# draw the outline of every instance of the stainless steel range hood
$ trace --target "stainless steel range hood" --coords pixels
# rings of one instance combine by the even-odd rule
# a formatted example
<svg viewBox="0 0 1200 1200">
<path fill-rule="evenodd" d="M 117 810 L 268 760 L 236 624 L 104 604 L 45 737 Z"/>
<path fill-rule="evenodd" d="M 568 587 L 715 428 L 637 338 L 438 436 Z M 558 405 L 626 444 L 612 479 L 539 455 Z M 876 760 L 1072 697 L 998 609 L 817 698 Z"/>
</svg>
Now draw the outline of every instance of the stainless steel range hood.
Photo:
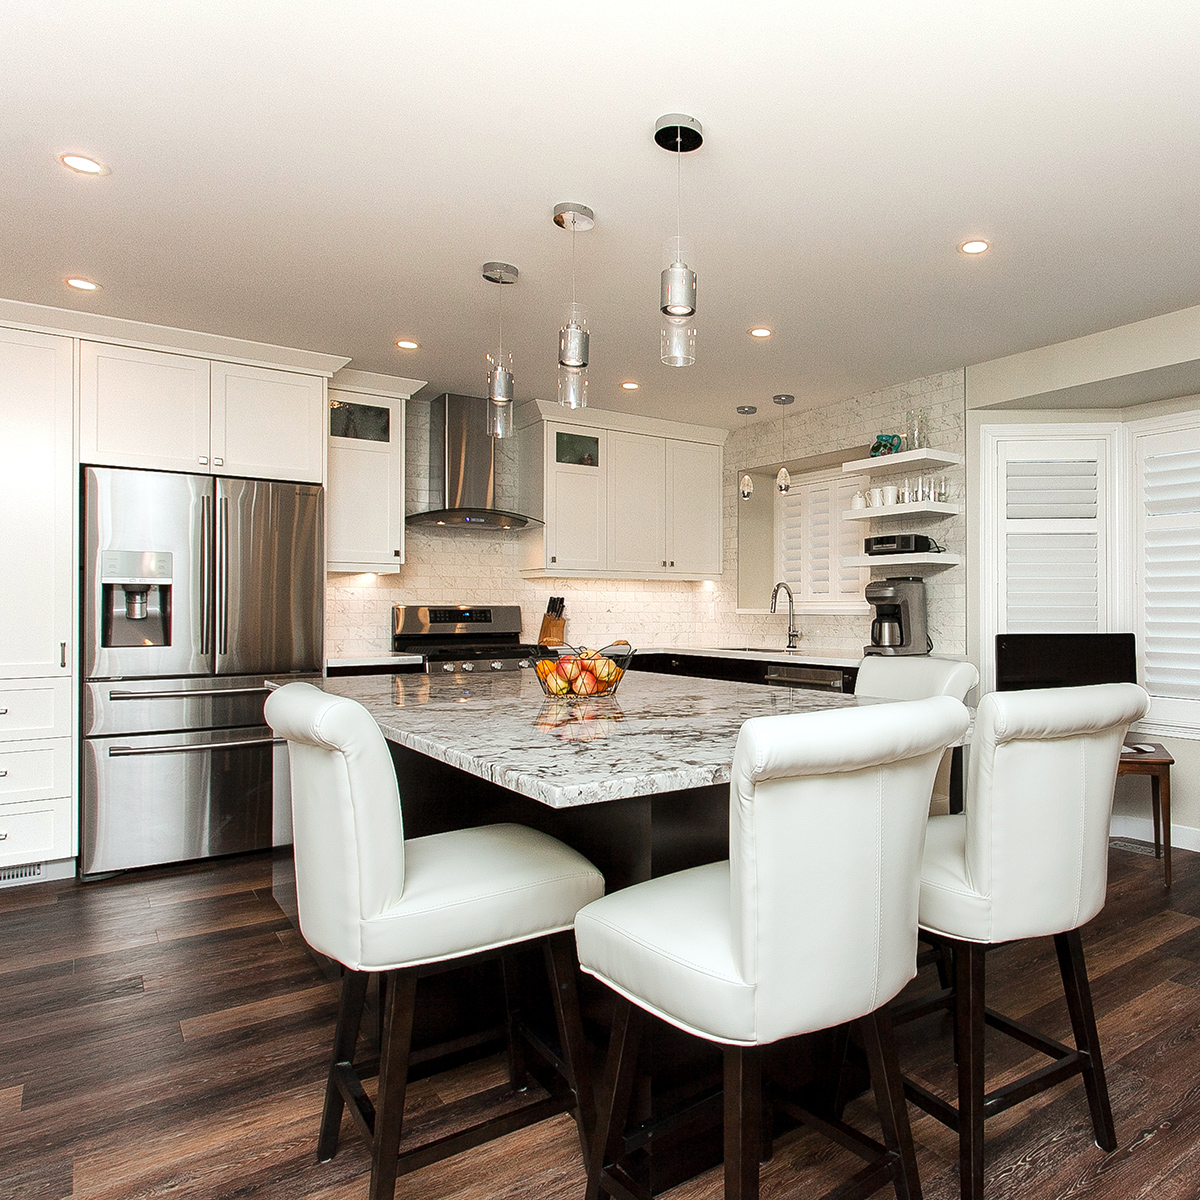
<svg viewBox="0 0 1200 1200">
<path fill-rule="evenodd" d="M 441 482 L 443 507 L 429 511 L 411 514 L 406 517 L 407 525 L 477 528 L 519 529 L 531 524 L 542 524 L 537 519 L 501 509 L 496 506 L 495 483 L 495 442 L 487 430 L 487 399 L 443 393 L 431 401 L 430 456 L 429 460 L 431 489 Z"/>
</svg>

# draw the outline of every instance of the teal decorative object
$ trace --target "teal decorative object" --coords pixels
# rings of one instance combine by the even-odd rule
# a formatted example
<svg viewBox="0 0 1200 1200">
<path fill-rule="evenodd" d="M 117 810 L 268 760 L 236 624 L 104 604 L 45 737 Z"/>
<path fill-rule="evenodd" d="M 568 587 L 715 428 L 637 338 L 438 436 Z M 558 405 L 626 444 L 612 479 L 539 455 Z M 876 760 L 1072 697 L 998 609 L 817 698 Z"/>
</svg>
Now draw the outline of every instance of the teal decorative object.
<svg viewBox="0 0 1200 1200">
<path fill-rule="evenodd" d="M 895 434 L 881 434 L 877 435 L 875 442 L 870 451 L 870 457 L 877 457 L 895 453 L 900 450 L 902 443 L 902 436 Z"/>
</svg>

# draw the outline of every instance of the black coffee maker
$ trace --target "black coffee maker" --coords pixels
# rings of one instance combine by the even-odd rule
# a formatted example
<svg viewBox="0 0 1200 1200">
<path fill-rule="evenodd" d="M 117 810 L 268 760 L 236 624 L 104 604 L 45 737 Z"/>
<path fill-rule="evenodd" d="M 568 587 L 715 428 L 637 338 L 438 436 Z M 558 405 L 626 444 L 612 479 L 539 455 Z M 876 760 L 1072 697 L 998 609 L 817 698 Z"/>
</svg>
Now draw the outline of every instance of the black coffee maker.
<svg viewBox="0 0 1200 1200">
<path fill-rule="evenodd" d="M 876 609 L 871 628 L 871 644 L 863 648 L 866 655 L 923 655 L 929 653 L 927 630 L 926 598 L 923 580 L 912 576 L 870 581 L 865 590 L 865 599 Z"/>
</svg>

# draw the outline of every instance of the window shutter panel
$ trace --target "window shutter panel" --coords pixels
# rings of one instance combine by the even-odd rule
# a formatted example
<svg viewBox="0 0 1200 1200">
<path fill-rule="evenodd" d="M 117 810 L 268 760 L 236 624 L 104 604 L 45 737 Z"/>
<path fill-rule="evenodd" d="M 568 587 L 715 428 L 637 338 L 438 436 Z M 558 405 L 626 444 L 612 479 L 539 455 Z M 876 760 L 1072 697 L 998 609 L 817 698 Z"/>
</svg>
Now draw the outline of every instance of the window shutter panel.
<svg viewBox="0 0 1200 1200">
<path fill-rule="evenodd" d="M 862 532 L 856 523 L 841 520 L 841 511 L 849 508 L 852 496 L 862 485 L 863 477 L 838 475 L 806 483 L 794 480 L 790 491 L 779 498 L 778 529 L 779 576 L 792 586 L 797 601 L 816 603 L 828 602 L 848 606 L 844 611 L 852 611 L 855 605 L 860 605 L 867 571 L 844 565 L 845 558 L 861 553 Z"/>
</svg>

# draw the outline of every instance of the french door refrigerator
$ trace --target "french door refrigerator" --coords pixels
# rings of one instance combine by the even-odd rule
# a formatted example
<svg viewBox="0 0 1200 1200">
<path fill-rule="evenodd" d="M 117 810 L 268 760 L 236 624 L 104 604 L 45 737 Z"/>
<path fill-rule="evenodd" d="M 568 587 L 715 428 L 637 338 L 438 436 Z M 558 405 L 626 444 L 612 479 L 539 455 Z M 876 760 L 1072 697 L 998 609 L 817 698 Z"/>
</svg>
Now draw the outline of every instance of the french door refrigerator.
<svg viewBox="0 0 1200 1200">
<path fill-rule="evenodd" d="M 262 848 L 291 838 L 289 813 L 272 814 L 273 762 L 286 769 L 286 753 L 263 720 L 266 677 L 322 670 L 324 553 L 323 490 L 319 485 L 85 466 L 83 500 L 81 875 L 86 875 Z"/>
</svg>

